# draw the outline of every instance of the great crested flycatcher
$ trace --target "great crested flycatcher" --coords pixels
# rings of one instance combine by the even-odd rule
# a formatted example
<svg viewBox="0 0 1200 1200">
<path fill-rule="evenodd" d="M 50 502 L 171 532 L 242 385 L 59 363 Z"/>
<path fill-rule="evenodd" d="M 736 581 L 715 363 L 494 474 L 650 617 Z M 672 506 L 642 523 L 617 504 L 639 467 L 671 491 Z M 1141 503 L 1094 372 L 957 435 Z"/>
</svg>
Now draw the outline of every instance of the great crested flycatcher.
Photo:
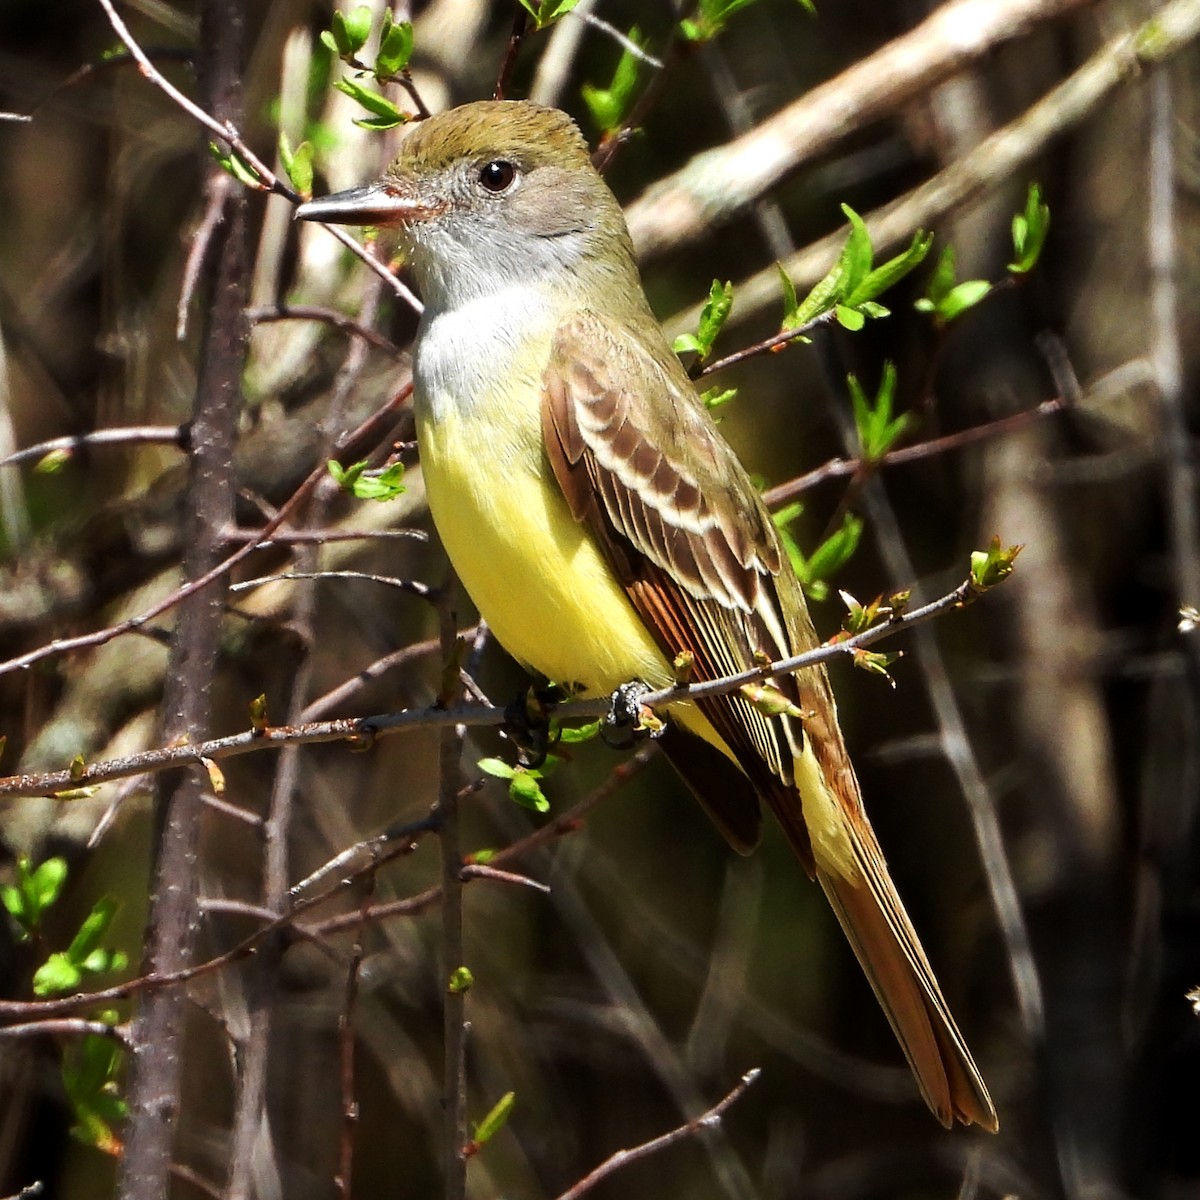
<svg viewBox="0 0 1200 1200">
<path fill-rule="evenodd" d="M 799 584 L 758 492 L 714 424 L 648 306 L 619 203 L 591 163 L 585 141 L 567 114 L 525 102 L 485 101 L 459 107 L 412 126 L 397 157 L 379 182 L 305 203 L 296 215 L 318 221 L 398 228 L 425 305 L 415 345 L 414 382 L 419 455 L 433 519 L 458 576 L 499 641 L 517 660 L 550 679 L 604 695 L 635 679 L 655 688 L 672 685 L 676 655 L 690 652 L 694 680 L 714 680 L 818 645 Z M 661 747 L 734 848 L 747 853 L 759 839 L 761 798 L 771 808 L 803 866 L 820 882 L 904 1050 L 927 1104 L 941 1122 L 998 1127 L 994 1107 L 889 875 L 844 746 L 826 672 L 817 666 L 778 681 L 804 717 L 769 717 L 738 693 L 672 706 Z"/>
</svg>

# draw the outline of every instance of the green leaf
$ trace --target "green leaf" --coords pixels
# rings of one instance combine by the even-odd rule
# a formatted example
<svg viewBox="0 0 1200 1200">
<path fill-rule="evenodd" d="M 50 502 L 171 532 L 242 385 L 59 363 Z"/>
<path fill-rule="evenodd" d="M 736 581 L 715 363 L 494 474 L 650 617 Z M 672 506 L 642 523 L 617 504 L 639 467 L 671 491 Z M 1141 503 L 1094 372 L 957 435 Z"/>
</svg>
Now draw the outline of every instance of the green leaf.
<svg viewBox="0 0 1200 1200">
<path fill-rule="evenodd" d="M 91 953 L 98 948 L 100 941 L 107 932 L 119 906 L 117 900 L 111 896 L 103 896 L 96 902 L 68 947 L 67 954 L 73 963 L 82 965 Z"/>
<path fill-rule="evenodd" d="M 883 677 L 893 688 L 897 685 L 887 669 L 902 656 L 903 651 L 891 652 L 875 652 L 857 646 L 851 651 L 853 665 L 858 668 Z"/>
<path fill-rule="evenodd" d="M 226 150 L 216 143 L 210 141 L 208 147 L 210 154 L 220 166 L 241 183 L 246 186 L 256 190 L 266 190 L 265 186 L 257 173 L 232 150 Z"/>
<path fill-rule="evenodd" d="M 916 307 L 922 311 L 935 312 L 953 287 L 956 279 L 955 248 L 948 244 L 944 248 L 928 281 L 925 297 L 916 302 Z"/>
<path fill-rule="evenodd" d="M 706 408 L 711 412 L 721 407 L 735 399 L 738 393 L 738 388 L 731 388 L 723 389 L 718 386 L 705 391 L 701 395 L 701 399 Z"/>
<path fill-rule="evenodd" d="M 367 5 L 361 5 L 345 14 L 336 9 L 333 15 L 334 35 L 342 54 L 348 56 L 353 56 L 364 46 L 370 35 L 372 23 L 372 9 Z"/>
<path fill-rule="evenodd" d="M 515 1104 L 515 1092 L 510 1091 L 501 1097 L 484 1118 L 474 1127 L 473 1140 L 479 1147 L 485 1144 L 504 1127 Z"/>
<path fill-rule="evenodd" d="M 842 286 L 841 295 L 847 298 L 853 295 L 870 273 L 873 261 L 873 250 L 865 223 L 859 215 L 848 205 L 843 203 L 840 207 L 850 224 L 850 231 L 840 256 Z"/>
<path fill-rule="evenodd" d="M 90 1033 L 64 1051 L 61 1070 L 65 1093 L 70 1103 L 75 1123 L 70 1132 L 74 1137 L 111 1155 L 119 1154 L 122 1145 L 113 1130 L 127 1116 L 127 1106 L 117 1090 L 117 1078 L 123 1058 L 123 1049 L 115 1038 Z M 115 1027 L 118 1019 L 116 1012 L 106 1011 L 96 1015 L 96 1019 Z"/>
<path fill-rule="evenodd" d="M 473 974 L 467 966 L 458 966 L 452 971 L 447 985 L 450 992 L 456 994 L 466 993 L 474 984 Z"/>
<path fill-rule="evenodd" d="M 815 601 L 823 601 L 829 594 L 829 580 L 851 558 L 858 546 L 863 528 L 862 519 L 847 513 L 840 528 L 821 543 L 811 556 L 804 555 L 787 526 L 800 513 L 801 505 L 787 505 L 772 516 L 774 520 L 790 560 L 806 594 Z"/>
<path fill-rule="evenodd" d="M 368 111 L 378 117 L 391 121 L 396 125 L 404 123 L 409 117 L 391 101 L 375 90 L 366 87 L 351 79 L 340 79 L 333 84 L 335 88 L 353 99 Z"/>
<path fill-rule="evenodd" d="M 523 807 L 542 813 L 549 812 L 550 805 L 538 782 L 542 772 L 528 768 L 516 767 L 509 784 L 510 798 Z"/>
<path fill-rule="evenodd" d="M 602 724 L 602 720 L 598 719 L 592 722 L 577 727 L 565 726 L 558 729 L 558 740 L 565 745 L 580 744 L 592 740 L 599 735 Z"/>
<path fill-rule="evenodd" d="M 59 897 L 68 875 L 68 865 L 63 857 L 52 857 L 42 862 L 29 876 L 31 889 L 36 898 L 39 911 L 49 908 Z"/>
<path fill-rule="evenodd" d="M 304 197 L 311 197 L 313 185 L 313 147 L 311 142 L 304 140 L 293 150 L 286 133 L 280 129 L 278 145 L 280 160 L 289 179 L 297 191 Z"/>
<path fill-rule="evenodd" d="M 398 118 L 394 116 L 384 116 L 354 119 L 352 123 L 361 128 L 375 132 L 387 131 L 407 122 L 409 117 L 402 113 Z"/>
<path fill-rule="evenodd" d="M 812 593 L 814 588 L 820 595 L 813 593 L 815 599 L 822 599 L 828 595 L 828 582 L 850 559 L 858 548 L 864 526 L 862 519 L 851 513 L 846 513 L 840 528 L 822 542 L 807 561 L 807 568 L 800 580 Z"/>
<path fill-rule="evenodd" d="M 697 20 L 687 19 L 680 21 L 680 30 L 685 39 L 695 42 L 705 42 L 710 41 L 721 33 L 729 20 L 736 12 L 751 5 L 757 0 L 699 0 Z M 812 0 L 800 0 L 807 5 Z"/>
<path fill-rule="evenodd" d="M 804 711 L 786 696 L 774 681 L 766 681 L 761 683 L 750 683 L 742 685 L 738 690 L 739 694 L 759 712 L 769 718 L 788 716 L 802 720 L 805 715 Z"/>
<path fill-rule="evenodd" d="M 604 88 L 585 83 L 580 90 L 593 122 L 604 135 L 612 135 L 620 129 L 632 104 L 633 94 L 637 84 L 640 60 L 629 48 L 624 48 L 608 87 Z M 639 30 L 635 27 L 629 31 L 629 41 L 640 47 L 642 43 Z"/>
<path fill-rule="evenodd" d="M 58 474 L 74 457 L 70 450 L 61 448 L 50 451 L 37 461 L 33 468 L 35 474 L 50 475 Z"/>
<path fill-rule="evenodd" d="M 933 235 L 917 231 L 907 249 L 878 267 L 869 269 L 857 285 L 850 290 L 845 300 L 846 304 L 865 309 L 867 303 L 893 286 L 918 266 L 925 258 L 933 243 Z M 865 224 L 862 233 L 866 235 Z"/>
<path fill-rule="evenodd" d="M 790 300 L 791 315 L 785 314 L 781 330 L 802 327 L 834 307 L 844 293 L 847 279 L 846 266 L 850 241 L 854 235 L 853 230 L 834 264 L 822 279 L 812 288 L 803 301 L 797 305 L 794 288 L 784 272 L 782 266 L 778 267 L 781 278 L 784 282 L 785 300 Z"/>
<path fill-rule="evenodd" d="M 406 491 L 402 482 L 404 471 L 403 464 L 397 463 L 380 470 L 367 470 L 367 460 L 361 460 L 345 468 L 334 460 L 327 460 L 327 469 L 342 490 L 348 492 L 359 499 L 383 501 L 391 500 Z"/>
<path fill-rule="evenodd" d="M 1012 236 L 1015 258 L 1008 265 L 1008 270 L 1015 275 L 1029 272 L 1039 260 L 1049 231 L 1050 217 L 1049 207 L 1043 203 L 1040 186 L 1035 183 L 1029 185 L 1024 212 L 1013 215 Z"/>
<path fill-rule="evenodd" d="M 406 21 L 400 22 L 395 21 L 390 7 L 385 8 L 379 48 L 374 67 L 374 74 L 377 79 L 384 79 L 394 77 L 407 67 L 414 47 L 414 37 L 412 24 Z"/>
<path fill-rule="evenodd" d="M 708 298 L 703 306 L 696 333 L 680 335 L 673 343 L 676 353 L 695 352 L 702 362 L 708 356 L 730 313 L 733 302 L 733 288 L 731 282 L 722 283 L 714 278 Z"/>
<path fill-rule="evenodd" d="M 879 389 L 873 402 L 869 400 L 855 376 L 848 376 L 847 381 L 863 459 L 867 462 L 876 462 L 889 452 L 912 424 L 913 417 L 907 413 L 893 418 L 894 402 L 897 378 L 894 363 L 885 362 Z"/>
<path fill-rule="evenodd" d="M 531 0 L 517 0 L 535 20 L 535 31 L 541 30 L 576 7 L 580 0 L 540 0 L 539 4 Z"/>
<path fill-rule="evenodd" d="M 943 250 L 927 286 L 926 295 L 914 303 L 918 310 L 934 314 L 941 322 L 949 322 L 980 302 L 991 290 L 991 285 L 983 280 L 956 281 L 956 260 L 953 246 L 947 245 Z"/>
<path fill-rule="evenodd" d="M 322 30 L 319 36 L 320 41 L 333 55 L 341 57 L 341 51 L 335 36 L 330 30 Z M 335 20 L 341 14 L 335 13 Z"/>
<path fill-rule="evenodd" d="M 794 284 L 781 263 L 776 262 L 776 268 L 779 276 L 784 297 L 784 314 L 780 327 L 781 331 L 798 327 L 801 323 L 798 318 L 798 312 L 799 306 Z"/>
<path fill-rule="evenodd" d="M 476 765 L 483 772 L 494 777 L 511 780 L 516 772 L 516 768 L 501 759 L 493 757 L 487 757 L 479 760 Z"/>
<path fill-rule="evenodd" d="M 46 912 L 59 897 L 66 880 L 68 871 L 66 860 L 60 857 L 49 858 L 34 868 L 26 855 L 18 856 L 16 883 L 0 890 L 0 902 L 17 923 L 25 940 L 39 931 Z"/>
<path fill-rule="evenodd" d="M 944 298 L 938 309 L 938 315 L 947 322 L 954 319 L 983 300 L 991 292 L 991 284 L 985 280 L 969 280 L 955 285 Z"/>
<path fill-rule="evenodd" d="M 865 315 L 853 309 L 839 303 L 835 308 L 835 316 L 839 323 L 848 330 L 855 332 L 861 330 L 865 323 Z"/>
<path fill-rule="evenodd" d="M 70 959 L 66 953 L 58 952 L 50 955 L 44 963 L 35 970 L 32 982 L 32 989 L 35 995 L 42 997 L 78 991 L 82 978 L 82 971 Z"/>
<path fill-rule="evenodd" d="M 1023 548 L 1021 545 L 1003 547 L 998 536 L 994 536 L 987 551 L 973 551 L 970 557 L 970 581 L 977 592 L 985 591 L 1004 581 L 1013 572 L 1015 560 Z"/>
</svg>

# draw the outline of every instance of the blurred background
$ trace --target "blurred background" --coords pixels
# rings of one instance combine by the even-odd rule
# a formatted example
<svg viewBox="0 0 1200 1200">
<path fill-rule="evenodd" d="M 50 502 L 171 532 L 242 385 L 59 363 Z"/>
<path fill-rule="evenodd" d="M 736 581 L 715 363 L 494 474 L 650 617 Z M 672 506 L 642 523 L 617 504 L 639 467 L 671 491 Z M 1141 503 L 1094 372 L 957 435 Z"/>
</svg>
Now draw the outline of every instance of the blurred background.
<svg viewBox="0 0 1200 1200">
<path fill-rule="evenodd" d="M 812 612 L 825 637 L 841 625 L 840 587 L 863 600 L 907 586 L 928 600 L 954 587 L 991 536 L 1025 545 L 1013 578 L 979 603 L 896 641 L 895 685 L 836 663 L 832 680 L 869 809 L 899 885 L 1000 1112 L 1000 1134 L 942 1130 L 923 1107 L 893 1038 L 826 905 L 771 827 L 753 858 L 734 857 L 663 762 L 613 787 L 622 755 L 596 742 L 580 747 L 545 782 L 554 815 L 601 787 L 607 793 L 575 830 L 511 865 L 552 890 L 474 879 L 465 896 L 469 1119 L 516 1092 L 510 1123 L 468 1164 L 470 1196 L 557 1197 L 612 1152 L 663 1134 L 716 1102 L 753 1066 L 763 1075 L 717 1127 L 629 1167 L 594 1189 L 601 1197 L 1182 1197 L 1200 1195 L 1197 1022 L 1185 993 L 1200 983 L 1197 883 L 1197 634 L 1179 628 L 1180 605 L 1200 605 L 1193 432 L 1197 420 L 1198 98 L 1195 54 L 1117 76 L 1106 95 L 1057 108 L 1026 161 L 1006 166 L 976 149 L 999 128 L 1030 133 L 1029 108 L 1159 7 L 1149 3 L 953 4 L 985 46 L 943 54 L 931 3 L 757 1 L 703 48 L 667 50 L 678 14 L 666 0 L 608 0 L 581 7 L 666 58 L 668 75 L 607 176 L 632 211 L 652 303 L 675 332 L 715 278 L 740 283 L 844 226 L 841 203 L 868 215 L 966 160 L 979 172 L 971 202 L 922 216 L 965 279 L 1006 280 L 1012 218 L 1037 180 L 1052 216 L 1040 265 L 944 328 L 917 310 L 934 257 L 887 297 L 892 316 L 753 359 L 719 377 L 740 395 L 721 410 L 723 428 L 766 487 L 782 485 L 838 456 L 854 457 L 846 372 L 873 393 L 887 360 L 898 366 L 897 407 L 916 417 L 907 445 L 949 437 L 948 449 L 856 479 L 834 475 L 804 490 L 794 536 L 809 551 L 851 510 L 866 521 L 859 549 Z M 221 186 L 200 125 L 137 72 L 93 0 L 5 0 L 0 7 L 0 109 L 33 119 L 0 123 L 0 459 L 49 439 L 136 428 L 140 435 L 0 468 L 0 657 L 7 660 L 141 612 L 179 586 L 192 494 L 177 428 L 191 417 L 216 294 L 206 271 L 189 284 L 189 257 Z M 441 1195 L 442 995 L 438 906 L 336 931 L 315 923 L 422 892 L 440 878 L 436 838 L 319 908 L 263 971 L 238 962 L 189 986 L 172 1195 L 331 1196 L 345 1142 L 339 1033 L 357 929 L 363 955 L 353 1012 L 353 1196 Z M 241 277 L 253 318 L 240 386 L 229 502 L 239 531 L 261 527 L 346 432 L 393 400 L 405 382 L 414 315 L 321 228 L 293 226 L 285 199 L 247 192 Z M 422 598 L 367 578 L 280 581 L 227 596 L 202 739 L 248 728 L 250 701 L 265 693 L 270 721 L 429 705 L 440 684 L 435 612 Z M 438 734 L 418 729 L 354 753 L 339 743 L 226 760 L 222 804 L 205 806 L 198 860 L 199 955 L 225 950 L 262 923 L 269 847 L 282 839 L 289 884 L 391 823 L 422 820 L 438 795 Z M 271 164 L 279 128 L 315 147 L 317 193 L 373 179 L 397 137 L 355 127 L 361 108 L 328 85 L 352 73 L 319 43 L 331 6 L 302 0 L 214 4 L 132 0 L 120 10 L 160 70 L 188 96 L 202 96 L 232 20 L 240 24 L 241 134 Z M 69 881 L 36 947 L 0 923 L 0 990 L 26 1000 L 40 958 L 67 943 L 99 895 L 121 899 L 107 942 L 139 963 L 156 835 L 149 776 L 73 798 L 0 801 L 0 876 L 14 880 L 19 856 L 67 858 Z M 162 745 L 160 714 L 177 625 L 171 609 L 137 633 L 0 674 L 0 726 L 7 772 L 57 769 Z M 407 412 L 396 408 L 364 451 L 376 466 L 393 451 L 411 466 L 403 496 L 374 504 L 321 487 L 287 525 L 320 537 L 272 543 L 238 566 L 241 581 L 283 571 L 350 570 L 436 586 L 446 569 L 426 516 Z M 0 1038 L 0 1196 L 42 1179 L 50 1196 L 115 1195 L 114 1150 L 80 1140 L 60 1069 L 77 1038 Z M 815 137 L 759 202 L 665 244 L 652 185 L 866 61 L 839 127 Z M 515 3 L 438 0 L 395 10 L 415 23 L 414 83 L 431 110 L 491 95 L 514 23 Z M 622 50 L 605 27 L 572 15 L 521 44 L 506 95 L 560 103 L 597 139 L 580 87 L 610 83 Z M 543 823 L 490 778 L 463 800 L 464 847 L 504 847 Z M 753 343 L 779 328 L 779 285 L 738 293 L 718 354 Z M 488 698 L 504 705 L 525 681 L 496 645 L 480 644 L 468 666 Z M 888 90 L 886 47 L 915 29 L 916 81 L 875 110 L 853 101 Z M 342 311 L 383 334 L 376 343 L 321 320 L 275 320 L 283 303 Z M 1058 399 L 1068 408 L 973 439 L 953 437 Z M 509 747 L 485 730 L 464 739 L 463 772 Z M 791 273 L 802 294 L 829 264 L 817 255 Z M 261 1101 L 245 1122 L 249 1063 L 261 1068 Z M 291 816 L 267 838 L 263 823 L 286 793 Z M 642 63 L 636 95 L 657 76 Z"/>
</svg>

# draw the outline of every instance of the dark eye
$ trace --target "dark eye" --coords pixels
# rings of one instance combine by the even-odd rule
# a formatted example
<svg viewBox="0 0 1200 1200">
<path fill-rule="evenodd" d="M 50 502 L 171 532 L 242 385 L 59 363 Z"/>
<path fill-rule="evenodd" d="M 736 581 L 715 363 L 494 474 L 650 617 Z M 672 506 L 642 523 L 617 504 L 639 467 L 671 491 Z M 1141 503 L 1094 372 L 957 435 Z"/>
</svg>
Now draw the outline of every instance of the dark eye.
<svg viewBox="0 0 1200 1200">
<path fill-rule="evenodd" d="M 498 194 L 508 189 L 516 178 L 516 168 L 512 163 L 504 160 L 496 160 L 488 163 L 481 169 L 478 180 L 487 191 Z"/>
</svg>

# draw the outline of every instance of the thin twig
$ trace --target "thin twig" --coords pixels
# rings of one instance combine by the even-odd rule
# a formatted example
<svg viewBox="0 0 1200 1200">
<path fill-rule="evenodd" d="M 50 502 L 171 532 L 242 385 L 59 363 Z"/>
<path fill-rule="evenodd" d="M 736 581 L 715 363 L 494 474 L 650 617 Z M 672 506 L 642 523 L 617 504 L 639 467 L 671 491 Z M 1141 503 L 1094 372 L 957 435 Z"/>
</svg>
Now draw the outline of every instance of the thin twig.
<svg viewBox="0 0 1200 1200">
<path fill-rule="evenodd" d="M 901 465 L 956 450 L 1021 428 L 1037 420 L 1064 411 L 1068 406 L 1060 396 L 1030 409 L 947 435 L 886 453 L 872 464 L 876 467 Z M 764 492 L 763 498 L 768 507 L 775 508 L 822 482 L 858 472 L 864 466 L 861 459 L 835 458 L 810 472 Z"/>
<path fill-rule="evenodd" d="M 327 571 L 288 571 L 246 580 L 230 586 L 229 593 L 236 593 L 250 590 L 281 581 L 312 581 L 333 579 L 366 581 L 388 586 L 424 600 L 436 600 L 436 590 L 419 581 L 408 580 L 351 570 L 331 570 Z"/>
<path fill-rule="evenodd" d="M 253 323 L 266 323 L 290 320 L 304 320 L 322 322 L 366 341 L 371 345 L 388 353 L 398 359 L 407 359 L 408 354 L 376 330 L 338 310 L 324 306 L 312 305 L 279 304 L 250 307 L 247 311 L 247 317 Z"/>
<path fill-rule="evenodd" d="M 235 185 L 234 179 L 223 169 L 214 164 L 210 167 L 205 187 L 206 201 L 203 213 L 191 238 L 183 272 L 176 312 L 176 339 L 183 342 L 187 331 L 188 311 L 202 272 L 204 262 L 217 228 L 224 218 L 225 205 Z"/>
<path fill-rule="evenodd" d="M 443 1149 L 443 1194 L 446 1200 L 466 1200 L 466 1144 L 467 1140 L 465 1060 L 466 1046 L 466 988 L 454 978 L 465 967 L 463 931 L 463 864 L 458 809 L 464 727 L 455 725 L 443 728 L 439 744 L 439 796 L 437 808 L 440 847 L 442 907 L 441 985 L 443 998 L 443 1094 L 444 1116 Z M 445 667 L 441 703 L 454 706 L 461 695 L 462 685 L 457 663 L 460 651 L 454 607 L 458 585 L 450 569 L 441 590 L 438 612 L 441 649 Z"/>
<path fill-rule="evenodd" d="M 176 606 L 189 596 L 225 576 L 234 566 L 256 550 L 256 546 L 252 543 L 242 547 L 204 574 L 193 580 L 141 613 L 101 630 L 68 638 L 62 638 L 0 663 L 0 675 L 28 667 L 56 655 L 103 644 L 122 634 L 136 631 L 162 613 Z M 327 469 L 322 465 L 315 468 L 263 529 L 263 536 L 267 538 L 284 524 L 327 476 Z M 393 398 L 352 432 L 339 440 L 342 454 L 375 431 L 385 418 L 406 401 L 411 391 L 411 384 L 406 384 Z"/>
<path fill-rule="evenodd" d="M 515 8 L 512 25 L 504 56 L 499 69 L 493 93 L 493 99 L 500 100 L 504 98 L 519 51 L 526 34 L 528 19 L 528 13 L 519 3 Z"/>
<path fill-rule="evenodd" d="M 672 1131 L 637 1146 L 616 1152 L 571 1188 L 560 1194 L 557 1200 L 577 1200 L 608 1176 L 633 1163 L 657 1153 L 688 1138 L 710 1130 L 719 1124 L 725 1112 L 744 1095 L 760 1076 L 761 1070 L 756 1068 L 745 1073 L 734 1088 L 720 1101 L 704 1113 Z"/>
<path fill-rule="evenodd" d="M 359 908 L 363 914 L 353 946 L 347 971 L 342 1008 L 338 1017 L 339 1061 L 339 1077 L 342 1117 L 339 1150 L 339 1163 L 334 1183 L 337 1194 L 343 1200 L 350 1198 L 355 1137 L 359 1116 L 355 1082 L 355 1036 L 353 1019 L 357 1001 L 361 968 L 364 955 L 362 933 L 367 923 L 365 915 L 374 886 L 375 878 L 374 873 L 367 875 L 367 887 Z"/>
<path fill-rule="evenodd" d="M 0 1037 L 9 1038 L 48 1036 L 77 1038 L 91 1036 L 110 1038 L 118 1042 L 126 1049 L 133 1048 L 128 1024 L 112 1024 L 107 1022 L 77 1018 L 58 1018 L 16 1024 L 0 1027 Z"/>
<path fill-rule="evenodd" d="M 143 426 L 103 429 L 84 434 L 70 435 L 47 440 L 25 448 L 0 459 L 0 468 L 43 458 L 49 454 L 63 452 L 69 455 L 77 451 L 96 447 L 150 444 L 174 445 L 185 451 L 187 447 L 187 425 L 170 426 Z"/>
<path fill-rule="evenodd" d="M 732 353 L 705 366 L 692 376 L 694 380 L 699 380 L 756 356 L 774 350 L 802 338 L 817 329 L 831 323 L 835 316 L 835 311 L 831 310 L 795 328 L 782 330 L 756 343 Z"/>
<path fill-rule="evenodd" d="M 0 796 L 75 794 L 79 789 L 151 770 L 162 770 L 208 759 L 219 760 L 290 744 L 307 744 L 345 740 L 361 742 L 415 728 L 447 728 L 455 725 L 496 726 L 505 723 L 505 710 L 486 705 L 413 709 L 363 718 L 343 718 L 247 731 L 202 742 L 165 747 L 60 771 L 25 774 L 0 779 Z M 970 579 L 938 599 L 909 612 L 899 613 L 861 633 L 822 645 L 790 658 L 710 681 L 649 691 L 641 699 L 642 704 L 651 708 L 729 693 L 748 683 L 760 682 L 845 656 L 970 603 L 981 593 Z M 606 697 L 567 702 L 556 709 L 556 715 L 566 720 L 607 715 L 612 703 Z"/>
<path fill-rule="evenodd" d="M 279 531 L 264 540 L 260 530 L 238 528 L 225 531 L 226 540 L 232 542 L 253 542 L 259 551 L 280 546 L 313 543 L 321 544 L 347 541 L 404 540 L 429 541 L 429 533 L 419 529 L 363 529 L 315 528 L 309 527 L 304 529 Z"/>
<path fill-rule="evenodd" d="M 549 886 L 539 881 L 518 873 L 500 870 L 488 864 L 469 863 L 461 869 L 461 876 L 465 879 L 473 878 L 486 879 L 515 885 L 531 889 L 548 895 L 551 890 Z"/>
</svg>

